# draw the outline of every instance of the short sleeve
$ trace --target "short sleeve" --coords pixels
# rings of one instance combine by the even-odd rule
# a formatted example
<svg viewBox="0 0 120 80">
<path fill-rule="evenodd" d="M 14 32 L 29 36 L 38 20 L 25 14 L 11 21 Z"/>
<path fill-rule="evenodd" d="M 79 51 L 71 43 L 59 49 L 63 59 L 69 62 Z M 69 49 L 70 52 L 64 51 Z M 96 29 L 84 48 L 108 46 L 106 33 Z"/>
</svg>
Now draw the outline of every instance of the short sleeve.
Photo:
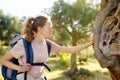
<svg viewBox="0 0 120 80">
<path fill-rule="evenodd" d="M 21 40 L 23 39 L 19 40 L 17 44 L 10 50 L 10 53 L 17 59 L 23 56 L 25 53 L 23 44 L 23 40 Z"/>
<path fill-rule="evenodd" d="M 51 43 L 51 49 L 50 54 L 52 55 L 56 55 L 59 51 L 61 46 L 50 40 L 49 40 Z"/>
</svg>

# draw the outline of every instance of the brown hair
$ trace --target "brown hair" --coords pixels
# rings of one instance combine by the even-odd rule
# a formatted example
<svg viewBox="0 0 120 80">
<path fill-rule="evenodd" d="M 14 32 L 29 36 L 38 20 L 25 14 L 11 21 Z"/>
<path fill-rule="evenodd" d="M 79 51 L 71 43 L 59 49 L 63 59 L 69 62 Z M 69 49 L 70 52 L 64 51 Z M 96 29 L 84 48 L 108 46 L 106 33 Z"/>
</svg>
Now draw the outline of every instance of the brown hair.
<svg viewBox="0 0 120 80">
<path fill-rule="evenodd" d="M 23 30 L 23 32 L 22 32 L 26 40 L 31 43 L 35 37 L 35 33 L 37 33 L 38 26 L 39 27 L 44 27 L 44 24 L 45 26 L 47 19 L 48 21 L 48 17 L 44 16 L 39 16 L 35 18 L 28 18 L 28 19 L 25 23 L 25 28 Z"/>
</svg>

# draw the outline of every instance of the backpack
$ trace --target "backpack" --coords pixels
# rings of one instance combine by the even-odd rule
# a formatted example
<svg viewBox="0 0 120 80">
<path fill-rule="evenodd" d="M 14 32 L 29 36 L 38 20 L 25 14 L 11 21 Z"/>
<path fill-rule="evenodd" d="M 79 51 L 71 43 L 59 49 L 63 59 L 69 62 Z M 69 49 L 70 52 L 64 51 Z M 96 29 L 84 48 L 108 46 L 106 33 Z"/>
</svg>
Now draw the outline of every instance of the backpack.
<svg viewBox="0 0 120 80">
<path fill-rule="evenodd" d="M 33 53 L 31 44 L 23 38 L 20 34 L 16 34 L 12 40 L 11 48 L 13 48 L 20 39 L 23 39 L 24 48 L 25 48 L 26 57 L 27 61 L 26 59 L 27 63 L 29 63 L 33 66 L 43 66 L 47 68 L 48 70 L 49 71 L 50 71 L 49 67 L 44 63 L 33 63 L 33 59 L 34 61 L 33 56 L 34 56 Z M 2 75 L 4 79 L 5 80 L 17 80 L 16 77 L 17 74 L 21 74 L 19 73 L 15 70 L 10 69 L 5 66 L 2 66 L 1 71 L 2 71 Z M 46 40 L 48 52 L 48 55 L 50 55 L 51 45 L 51 43 L 47 40 Z M 13 62 L 15 64 L 19 65 L 18 60 L 14 58 L 10 61 Z M 26 75 L 27 77 L 27 72 L 25 72 L 24 78 L 25 76 L 24 80 L 28 79 L 27 78 Z"/>
</svg>

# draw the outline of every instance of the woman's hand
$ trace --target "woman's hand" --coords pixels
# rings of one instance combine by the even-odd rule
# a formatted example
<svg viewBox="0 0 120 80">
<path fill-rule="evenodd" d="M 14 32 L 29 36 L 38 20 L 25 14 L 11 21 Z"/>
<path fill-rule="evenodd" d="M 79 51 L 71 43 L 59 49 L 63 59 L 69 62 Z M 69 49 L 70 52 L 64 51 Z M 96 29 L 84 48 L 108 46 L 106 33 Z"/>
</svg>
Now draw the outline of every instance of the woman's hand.
<svg viewBox="0 0 120 80">
<path fill-rule="evenodd" d="M 19 68 L 18 72 L 25 72 L 30 71 L 31 67 L 32 67 L 31 64 L 27 63 L 21 66 L 19 66 Z"/>
<path fill-rule="evenodd" d="M 91 39 L 91 43 L 93 46 L 94 42 L 94 35 L 92 33 L 90 37 Z"/>
</svg>

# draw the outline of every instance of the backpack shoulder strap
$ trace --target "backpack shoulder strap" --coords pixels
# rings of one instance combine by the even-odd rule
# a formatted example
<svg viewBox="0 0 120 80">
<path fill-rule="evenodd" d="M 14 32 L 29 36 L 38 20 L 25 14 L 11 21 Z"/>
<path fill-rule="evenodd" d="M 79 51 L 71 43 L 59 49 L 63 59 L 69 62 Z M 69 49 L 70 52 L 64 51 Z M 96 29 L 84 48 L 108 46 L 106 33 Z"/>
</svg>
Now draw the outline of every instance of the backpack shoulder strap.
<svg viewBox="0 0 120 80">
<path fill-rule="evenodd" d="M 34 59 L 33 55 L 33 51 L 32 48 L 31 43 L 30 43 L 26 40 L 23 38 L 23 42 L 26 55 L 26 62 L 32 64 L 33 62 L 33 57 Z M 24 80 L 27 80 L 27 72 L 25 72 L 24 76 Z"/>
<path fill-rule="evenodd" d="M 51 46 L 51 42 L 50 41 L 46 39 L 47 46 L 48 52 L 49 57 L 50 56 Z"/>
<path fill-rule="evenodd" d="M 31 43 L 30 43 L 26 40 L 23 38 L 24 47 L 26 55 L 26 59 L 27 63 L 33 63 L 33 57 L 34 59 L 33 55 L 33 51 L 32 48 Z"/>
</svg>

